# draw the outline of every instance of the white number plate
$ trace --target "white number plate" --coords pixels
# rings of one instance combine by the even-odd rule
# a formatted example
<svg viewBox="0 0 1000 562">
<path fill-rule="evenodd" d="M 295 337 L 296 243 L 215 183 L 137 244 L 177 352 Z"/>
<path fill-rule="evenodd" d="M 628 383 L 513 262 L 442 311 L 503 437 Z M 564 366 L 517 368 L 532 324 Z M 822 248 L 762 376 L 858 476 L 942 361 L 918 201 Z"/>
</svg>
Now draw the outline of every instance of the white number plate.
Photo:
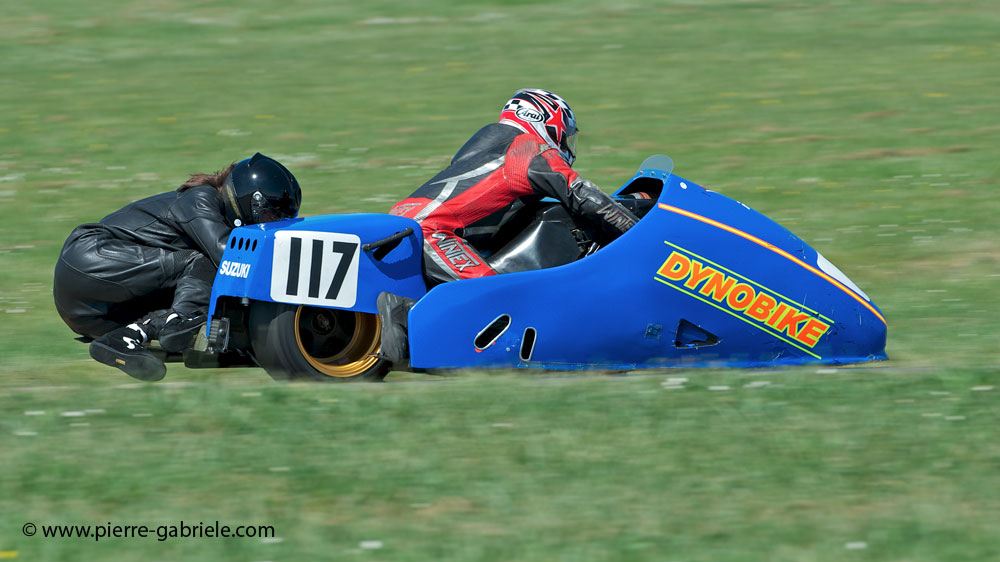
<svg viewBox="0 0 1000 562">
<path fill-rule="evenodd" d="M 275 237 L 270 295 L 274 301 L 350 308 L 355 305 L 357 295 L 360 237 L 351 234 L 299 231 L 277 231 Z"/>
</svg>

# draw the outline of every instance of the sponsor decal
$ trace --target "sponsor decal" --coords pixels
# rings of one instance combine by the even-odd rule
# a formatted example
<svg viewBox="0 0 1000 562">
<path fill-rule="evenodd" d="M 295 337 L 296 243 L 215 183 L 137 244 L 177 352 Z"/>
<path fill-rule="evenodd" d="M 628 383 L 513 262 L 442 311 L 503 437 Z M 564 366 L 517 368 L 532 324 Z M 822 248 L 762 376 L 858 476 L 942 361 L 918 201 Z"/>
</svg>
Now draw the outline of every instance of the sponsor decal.
<svg viewBox="0 0 1000 562">
<path fill-rule="evenodd" d="M 881 313 L 857 287 L 822 256 L 818 256 L 818 264 L 819 268 L 815 267 L 759 238 L 709 218 L 688 211 L 662 203 L 658 203 L 659 208 L 693 219 L 734 234 L 777 254 L 824 279 L 843 291 L 867 309 L 885 324 L 885 318 Z"/>
<path fill-rule="evenodd" d="M 438 248 L 440 254 L 461 272 L 466 268 L 477 266 L 481 264 L 476 258 L 468 253 L 457 237 L 449 236 L 444 233 L 432 233 L 430 237 L 436 241 L 432 243 Z"/>
<path fill-rule="evenodd" d="M 542 113 L 534 109 L 526 107 L 521 107 L 516 110 L 515 115 L 522 120 L 532 122 L 541 122 L 545 119 Z"/>
<path fill-rule="evenodd" d="M 419 202 L 417 203 L 412 203 L 398 204 L 390 210 L 389 214 L 399 216 L 405 216 L 411 212 L 414 208 L 421 207 L 427 203 Z"/>
<path fill-rule="evenodd" d="M 655 279 L 690 296 L 713 306 L 787 342 L 814 357 L 821 358 L 811 351 L 830 328 L 833 321 L 778 293 L 704 258 L 673 244 L 665 242 L 674 249 L 656 272 Z"/>
<path fill-rule="evenodd" d="M 241 278 L 247 278 L 252 264 L 236 262 L 232 262 L 227 260 L 220 264 L 219 274 L 227 276 Z"/>
</svg>

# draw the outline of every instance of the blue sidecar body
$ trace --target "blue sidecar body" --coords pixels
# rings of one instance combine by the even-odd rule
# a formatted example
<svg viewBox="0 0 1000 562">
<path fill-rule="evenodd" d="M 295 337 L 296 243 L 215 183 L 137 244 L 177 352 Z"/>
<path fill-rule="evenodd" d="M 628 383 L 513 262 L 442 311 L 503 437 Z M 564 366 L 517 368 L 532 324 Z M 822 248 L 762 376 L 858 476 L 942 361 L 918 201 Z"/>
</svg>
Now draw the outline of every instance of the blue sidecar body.
<svg viewBox="0 0 1000 562">
<path fill-rule="evenodd" d="M 886 359 L 886 321 L 879 308 L 845 274 L 793 233 L 748 206 L 673 174 L 668 157 L 651 157 L 614 196 L 624 200 L 638 191 L 654 197 L 635 227 L 590 255 L 553 267 L 448 283 L 427 290 L 422 275 L 420 226 L 408 218 L 375 214 L 329 215 L 234 229 L 214 284 L 210 315 L 221 319 L 219 304 L 250 306 L 258 301 L 377 315 L 376 299 L 383 291 L 416 300 L 408 314 L 409 365 L 415 369 L 514 368 L 626 370 L 669 367 L 720 366 L 753 367 L 810 363 L 842 364 Z M 252 353 L 255 341 L 228 348 L 210 330 L 208 338 L 216 350 Z"/>
</svg>

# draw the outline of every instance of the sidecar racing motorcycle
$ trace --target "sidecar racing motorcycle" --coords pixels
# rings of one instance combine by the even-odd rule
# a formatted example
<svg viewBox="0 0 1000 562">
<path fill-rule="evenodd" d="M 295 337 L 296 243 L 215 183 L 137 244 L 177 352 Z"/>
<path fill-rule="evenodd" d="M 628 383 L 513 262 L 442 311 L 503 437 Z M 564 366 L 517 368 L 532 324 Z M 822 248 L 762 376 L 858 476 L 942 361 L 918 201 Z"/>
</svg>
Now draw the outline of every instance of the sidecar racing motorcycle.
<svg viewBox="0 0 1000 562">
<path fill-rule="evenodd" d="M 842 364 L 886 359 L 886 318 L 868 296 L 834 265 L 793 233 L 743 204 L 672 174 L 673 163 L 666 155 L 647 158 L 633 178 L 612 195 L 642 218 L 637 225 L 616 240 L 603 244 L 586 225 L 578 224 L 554 199 L 527 202 L 498 217 L 500 245 L 488 251 L 490 262 L 502 275 L 452 282 L 428 288 L 423 278 L 420 226 L 409 218 L 377 214 L 327 215 L 240 227 L 232 232 L 213 286 L 208 327 L 183 359 L 188 367 L 260 366 L 277 379 L 380 380 L 390 369 L 434 372 L 453 369 L 506 368 L 628 370 L 677 367 L 758 367 L 809 363 Z M 379 307 L 380 294 L 409 304 L 400 320 Z"/>
</svg>

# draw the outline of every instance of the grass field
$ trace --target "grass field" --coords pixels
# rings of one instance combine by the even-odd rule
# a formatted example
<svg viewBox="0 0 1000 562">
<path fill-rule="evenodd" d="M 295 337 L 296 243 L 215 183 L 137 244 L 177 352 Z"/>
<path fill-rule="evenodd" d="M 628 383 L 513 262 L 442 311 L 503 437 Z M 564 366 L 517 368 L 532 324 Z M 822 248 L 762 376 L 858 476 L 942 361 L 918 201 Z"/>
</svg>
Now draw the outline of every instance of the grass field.
<svg viewBox="0 0 1000 562">
<path fill-rule="evenodd" d="M 997 148 L 1000 144 L 1000 10 L 994 1 L 732 1 L 627 3 L 596 1 L 399 2 L 116 0 L 87 3 L 49 0 L 10 4 L 0 18 L 0 542 L 0 560 L 322 560 L 979 561 L 1000 559 L 1000 407 L 1000 205 Z M 51 274 L 60 246 L 74 226 L 260 150 L 287 163 L 304 187 L 303 215 L 386 210 L 442 167 L 473 131 L 494 118 L 509 94 L 523 86 L 550 88 L 570 100 L 582 124 L 577 171 L 610 191 L 628 179 L 643 157 L 660 152 L 673 156 L 677 174 L 735 198 L 770 216 L 810 242 L 872 296 L 889 321 L 888 362 L 833 369 L 715 370 L 572 376 L 501 372 L 430 378 L 392 373 L 386 385 L 276 385 L 261 370 L 191 371 L 172 364 L 165 383 L 145 386 L 94 362 L 59 319 L 51 303 Z M 41 525 L 180 525 L 273 525 L 272 538 L 43 538 Z M 30 521 L 40 528 L 32 538 L 21 530 Z"/>
</svg>

